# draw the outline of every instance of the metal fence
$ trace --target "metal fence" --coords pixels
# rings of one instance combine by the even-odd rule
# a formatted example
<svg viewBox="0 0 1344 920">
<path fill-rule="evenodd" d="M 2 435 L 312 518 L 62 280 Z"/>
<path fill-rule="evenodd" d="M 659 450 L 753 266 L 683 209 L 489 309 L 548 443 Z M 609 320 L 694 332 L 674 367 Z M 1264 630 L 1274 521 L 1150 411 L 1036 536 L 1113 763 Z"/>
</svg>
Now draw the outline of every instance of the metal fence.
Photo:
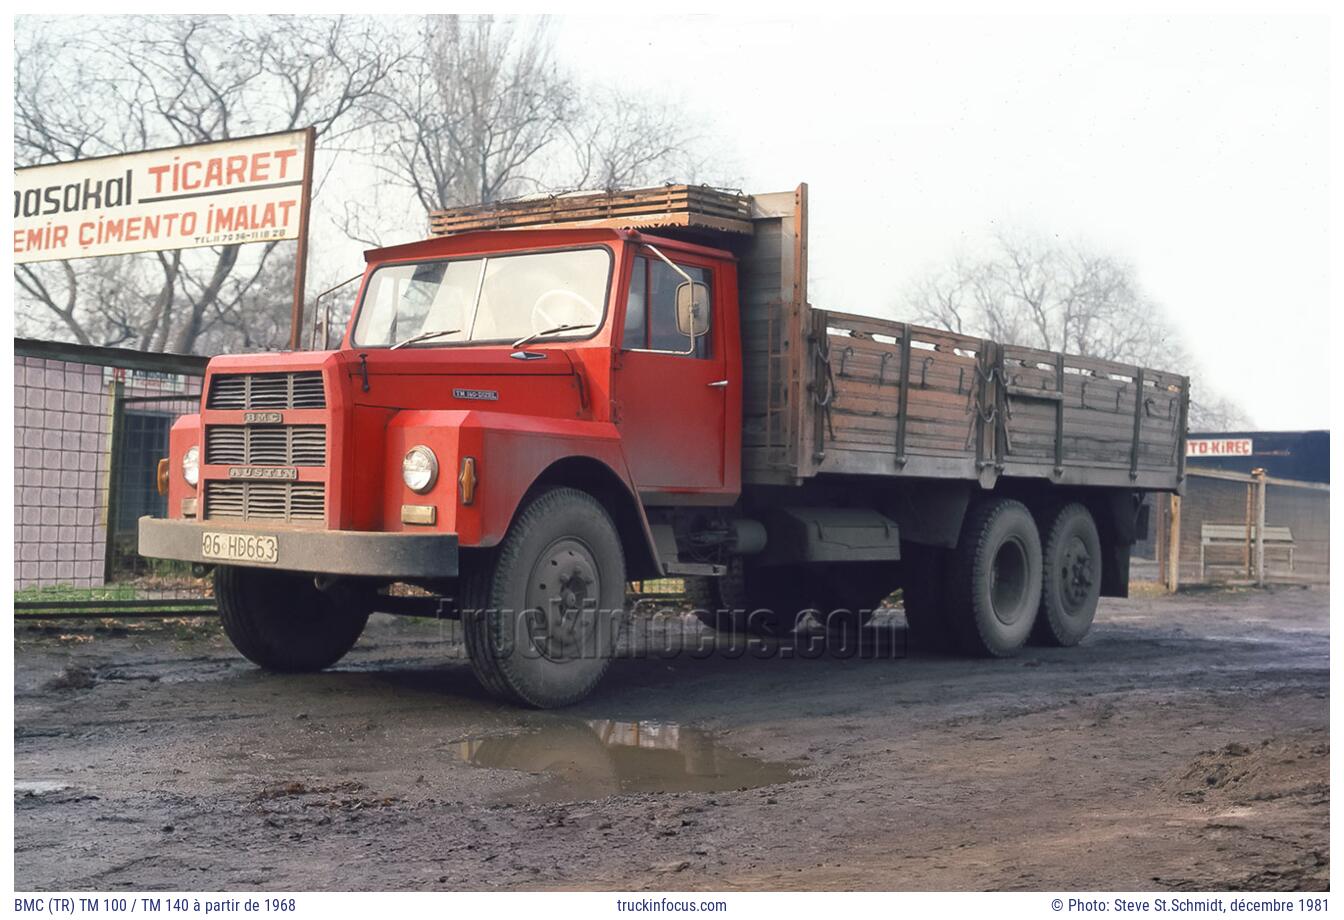
<svg viewBox="0 0 1344 920">
<path fill-rule="evenodd" d="M 1189 468 L 1183 497 L 1155 496 L 1154 537 L 1147 545 L 1152 561 L 1148 567 L 1154 578 L 1173 590 L 1183 585 L 1231 584 L 1329 584 L 1329 485 L 1207 469 Z"/>
<path fill-rule="evenodd" d="M 62 612 L 157 612 L 213 609 L 208 584 L 184 567 L 151 563 L 136 554 L 136 521 L 144 514 L 162 516 L 167 509 L 156 487 L 157 462 L 167 454 L 169 428 L 176 417 L 197 407 L 205 359 L 19 339 L 15 339 L 15 615 L 25 617 Z"/>
</svg>

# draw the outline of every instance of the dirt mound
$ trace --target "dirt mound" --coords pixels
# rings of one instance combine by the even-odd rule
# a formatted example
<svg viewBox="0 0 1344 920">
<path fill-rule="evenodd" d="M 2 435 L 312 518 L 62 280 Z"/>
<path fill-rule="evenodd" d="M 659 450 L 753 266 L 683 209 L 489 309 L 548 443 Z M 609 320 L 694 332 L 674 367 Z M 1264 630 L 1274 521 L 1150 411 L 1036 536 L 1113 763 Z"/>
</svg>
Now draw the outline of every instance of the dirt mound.
<svg viewBox="0 0 1344 920">
<path fill-rule="evenodd" d="M 1232 742 L 1217 750 L 1201 752 L 1181 773 L 1163 785 L 1166 790 L 1179 799 L 1192 802 L 1247 802 L 1294 798 L 1327 801 L 1329 793 L 1329 741 L 1324 732 L 1313 732 L 1304 736 L 1265 739 L 1256 744 Z"/>
</svg>

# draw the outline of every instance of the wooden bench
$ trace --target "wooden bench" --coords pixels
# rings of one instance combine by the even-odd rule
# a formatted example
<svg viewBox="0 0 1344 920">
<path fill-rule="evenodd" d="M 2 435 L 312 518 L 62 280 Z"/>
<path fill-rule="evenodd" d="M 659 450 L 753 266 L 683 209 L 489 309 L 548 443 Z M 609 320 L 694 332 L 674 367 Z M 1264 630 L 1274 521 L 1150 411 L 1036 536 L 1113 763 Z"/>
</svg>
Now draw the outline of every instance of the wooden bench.
<svg viewBox="0 0 1344 920">
<path fill-rule="evenodd" d="M 1247 553 L 1253 555 L 1257 529 L 1253 525 L 1248 529 L 1244 523 L 1226 524 L 1204 523 L 1201 527 L 1201 548 L 1200 552 L 1201 580 L 1205 575 L 1206 566 L 1230 566 L 1247 567 Z M 1291 530 L 1288 526 L 1265 525 L 1264 538 L 1266 565 L 1271 551 L 1285 552 L 1289 572 L 1294 571 L 1294 540 Z M 1227 550 L 1236 550 L 1236 559 L 1228 559 Z"/>
</svg>

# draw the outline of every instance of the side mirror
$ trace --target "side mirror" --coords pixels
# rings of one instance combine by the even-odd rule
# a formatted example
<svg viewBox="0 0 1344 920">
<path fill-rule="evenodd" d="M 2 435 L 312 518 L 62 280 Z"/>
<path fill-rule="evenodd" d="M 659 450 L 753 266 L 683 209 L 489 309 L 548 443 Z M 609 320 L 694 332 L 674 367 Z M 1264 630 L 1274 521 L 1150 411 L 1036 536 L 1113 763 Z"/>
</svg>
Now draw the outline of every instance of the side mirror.
<svg viewBox="0 0 1344 920">
<path fill-rule="evenodd" d="M 683 282 L 676 288 L 676 314 L 678 331 L 683 335 L 694 338 L 706 335 L 709 330 L 709 305 L 710 301 L 707 286 L 698 282 Z"/>
</svg>

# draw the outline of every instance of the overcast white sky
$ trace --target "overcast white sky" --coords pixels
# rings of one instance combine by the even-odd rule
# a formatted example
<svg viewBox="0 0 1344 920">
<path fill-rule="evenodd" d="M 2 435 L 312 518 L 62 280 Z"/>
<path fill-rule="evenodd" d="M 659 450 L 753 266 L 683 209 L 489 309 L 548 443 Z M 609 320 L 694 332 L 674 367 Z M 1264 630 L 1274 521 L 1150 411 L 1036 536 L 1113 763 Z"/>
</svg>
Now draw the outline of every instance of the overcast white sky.
<svg viewBox="0 0 1344 920">
<path fill-rule="evenodd" d="M 1323 19 L 1058 17 L 759 20 L 677 16 L 669 19 L 565 18 L 554 23 L 562 61 L 587 80 L 618 83 L 679 101 L 718 138 L 728 166 L 749 191 L 779 190 L 807 180 L 811 191 L 812 301 L 819 306 L 897 317 L 899 293 L 930 266 L 978 245 L 998 223 L 1090 242 L 1131 260 L 1148 292 L 1168 308 L 1212 387 L 1241 402 L 1261 429 L 1328 427 L 1328 30 Z"/>
</svg>

